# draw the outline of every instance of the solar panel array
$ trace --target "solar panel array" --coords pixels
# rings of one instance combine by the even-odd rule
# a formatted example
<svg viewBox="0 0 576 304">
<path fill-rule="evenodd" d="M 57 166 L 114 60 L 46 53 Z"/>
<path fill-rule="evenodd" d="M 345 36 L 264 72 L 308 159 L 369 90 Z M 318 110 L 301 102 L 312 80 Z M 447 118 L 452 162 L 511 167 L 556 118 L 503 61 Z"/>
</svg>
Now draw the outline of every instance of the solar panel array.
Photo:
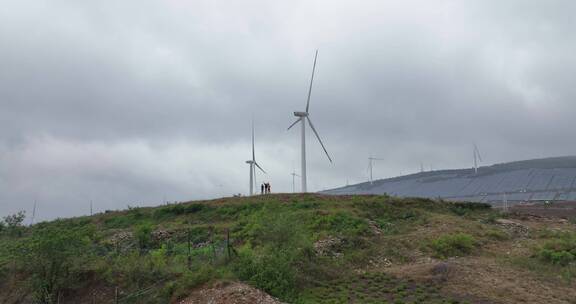
<svg viewBox="0 0 576 304">
<path fill-rule="evenodd" d="M 420 173 L 407 176 L 376 181 L 372 184 L 364 183 L 326 191 L 323 193 L 334 194 L 387 194 L 396 196 L 413 197 L 441 198 L 451 200 L 461 200 L 483 202 L 490 202 L 501 201 L 505 199 L 512 201 L 574 200 L 576 200 L 576 163 L 574 166 L 565 168 L 529 168 L 525 164 L 524 168 L 516 168 L 500 169 L 496 170 L 491 167 L 483 167 L 490 169 L 476 174 L 469 169 Z"/>
</svg>

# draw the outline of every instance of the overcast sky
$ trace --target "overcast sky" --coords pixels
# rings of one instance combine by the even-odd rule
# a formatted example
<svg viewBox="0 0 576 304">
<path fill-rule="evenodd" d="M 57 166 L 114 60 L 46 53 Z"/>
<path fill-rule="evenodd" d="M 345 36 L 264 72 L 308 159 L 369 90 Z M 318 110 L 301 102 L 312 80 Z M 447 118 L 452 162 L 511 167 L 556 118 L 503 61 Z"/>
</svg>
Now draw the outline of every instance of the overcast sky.
<svg viewBox="0 0 576 304">
<path fill-rule="evenodd" d="M 0 217 L 24 209 L 30 214 L 35 199 L 38 203 L 37 220 L 88 214 L 90 200 L 94 200 L 94 211 L 160 204 L 163 200 L 176 201 L 219 197 L 248 191 L 250 147 L 250 120 L 254 114 L 256 127 L 256 158 L 269 175 L 258 175 L 258 181 L 271 181 L 273 192 L 291 192 L 293 167 L 299 172 L 299 129 L 285 131 L 294 119 L 292 112 L 304 110 L 315 48 L 320 51 L 309 113 L 335 163 L 331 165 L 308 131 L 308 182 L 310 192 L 367 180 L 367 158 L 370 154 L 385 159 L 375 164 L 374 177 L 382 178 L 419 171 L 421 161 L 427 169 L 471 167 L 473 143 L 477 143 L 486 164 L 533 158 L 576 154 L 576 86 L 573 79 L 576 71 L 575 1 L 539 0 L 450 1 L 436 0 L 321 1 L 119 0 L 0 0 Z"/>
</svg>

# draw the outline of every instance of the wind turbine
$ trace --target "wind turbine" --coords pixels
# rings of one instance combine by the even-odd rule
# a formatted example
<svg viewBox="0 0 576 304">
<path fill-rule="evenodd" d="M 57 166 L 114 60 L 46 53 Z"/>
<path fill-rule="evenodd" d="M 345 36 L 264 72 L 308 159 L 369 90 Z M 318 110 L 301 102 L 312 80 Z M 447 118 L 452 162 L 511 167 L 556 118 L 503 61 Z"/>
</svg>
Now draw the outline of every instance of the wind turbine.
<svg viewBox="0 0 576 304">
<path fill-rule="evenodd" d="M 369 180 L 371 185 L 373 182 L 373 165 L 374 161 L 379 160 L 385 160 L 380 158 L 375 158 L 371 156 L 368 158 L 369 162 L 368 167 L 370 180 Z"/>
<path fill-rule="evenodd" d="M 252 196 L 254 191 L 256 172 L 255 167 L 258 167 L 262 172 L 266 174 L 266 173 L 260 166 L 256 161 L 255 157 L 254 130 L 254 123 L 252 120 L 252 158 L 253 159 L 245 161 L 250 165 L 250 180 L 249 195 Z"/>
<path fill-rule="evenodd" d="M 474 171 L 476 175 L 478 172 L 478 161 L 483 161 L 480 155 L 480 153 L 475 143 L 474 146 L 473 150 L 474 166 Z"/>
<path fill-rule="evenodd" d="M 301 177 L 302 187 L 301 192 L 306 193 L 307 191 L 307 184 L 306 161 L 306 142 L 305 138 L 306 130 L 306 121 L 308 121 L 312 130 L 316 136 L 324 151 L 330 162 L 332 163 L 332 160 L 326 149 L 311 120 L 309 116 L 309 109 L 312 87 L 318 52 L 318 50 L 316 50 L 310 84 L 308 94 L 306 108 L 305 112 L 294 112 L 294 116 L 298 117 L 294 123 L 288 127 L 288 131 L 295 125 L 299 122 L 301 122 L 301 172 L 302 176 Z"/>
<path fill-rule="evenodd" d="M 35 198 L 34 202 L 32 214 L 30 225 L 33 225 L 35 220 L 37 204 L 37 200 Z"/>
<path fill-rule="evenodd" d="M 294 169 L 293 173 L 289 174 L 292 176 L 292 189 L 293 191 L 291 192 L 295 193 L 295 178 L 297 177 L 301 177 L 300 175 L 296 174 L 295 170 Z"/>
</svg>

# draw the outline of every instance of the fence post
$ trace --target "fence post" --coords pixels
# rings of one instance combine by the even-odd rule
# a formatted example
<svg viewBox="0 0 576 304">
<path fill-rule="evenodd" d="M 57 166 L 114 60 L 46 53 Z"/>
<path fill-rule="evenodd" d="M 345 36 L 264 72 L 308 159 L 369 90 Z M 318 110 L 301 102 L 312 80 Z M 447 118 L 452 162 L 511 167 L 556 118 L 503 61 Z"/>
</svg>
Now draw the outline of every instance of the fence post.
<svg viewBox="0 0 576 304">
<path fill-rule="evenodd" d="M 118 304 L 119 302 L 118 292 L 118 288 L 116 285 L 115 290 L 115 304 Z"/>
<path fill-rule="evenodd" d="M 191 270 L 191 230 L 192 229 L 188 228 L 187 236 L 188 250 L 187 262 L 188 270 Z"/>
<path fill-rule="evenodd" d="M 230 251 L 230 233 L 229 228 L 226 229 L 227 235 L 226 243 L 227 251 L 228 260 L 230 260 L 231 256 Z"/>
<path fill-rule="evenodd" d="M 213 263 L 217 262 L 216 261 L 216 248 L 214 242 L 214 227 L 211 227 L 210 232 L 210 240 L 212 248 L 213 258 Z"/>
</svg>

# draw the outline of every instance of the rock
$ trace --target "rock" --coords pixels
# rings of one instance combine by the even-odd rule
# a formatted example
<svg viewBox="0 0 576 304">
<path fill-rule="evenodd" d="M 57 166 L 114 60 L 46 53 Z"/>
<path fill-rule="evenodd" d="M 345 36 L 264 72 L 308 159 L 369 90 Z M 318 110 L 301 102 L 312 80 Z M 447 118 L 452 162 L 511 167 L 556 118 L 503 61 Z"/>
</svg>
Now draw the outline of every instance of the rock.
<svg viewBox="0 0 576 304">
<path fill-rule="evenodd" d="M 340 257 L 342 254 L 338 250 L 339 245 L 342 243 L 342 239 L 335 237 L 328 237 L 321 240 L 316 241 L 313 246 L 316 254 L 320 256 L 325 256 Z"/>
<path fill-rule="evenodd" d="M 162 242 L 168 240 L 172 237 L 172 233 L 171 231 L 163 230 L 156 230 L 151 233 L 151 235 L 154 241 L 158 242 Z"/>
<path fill-rule="evenodd" d="M 506 219 L 498 219 L 495 221 L 497 225 L 504 229 L 509 233 L 514 236 L 521 237 L 528 237 L 529 235 L 529 231 L 528 227 L 514 221 Z"/>
<path fill-rule="evenodd" d="M 369 227 L 373 234 L 378 235 L 382 234 L 382 231 L 377 223 L 371 220 L 368 220 L 368 223 Z"/>
<path fill-rule="evenodd" d="M 441 282 L 445 282 L 448 278 L 451 271 L 452 266 L 445 262 L 440 262 L 432 267 L 431 272 L 431 273 L 437 281 Z"/>
</svg>

